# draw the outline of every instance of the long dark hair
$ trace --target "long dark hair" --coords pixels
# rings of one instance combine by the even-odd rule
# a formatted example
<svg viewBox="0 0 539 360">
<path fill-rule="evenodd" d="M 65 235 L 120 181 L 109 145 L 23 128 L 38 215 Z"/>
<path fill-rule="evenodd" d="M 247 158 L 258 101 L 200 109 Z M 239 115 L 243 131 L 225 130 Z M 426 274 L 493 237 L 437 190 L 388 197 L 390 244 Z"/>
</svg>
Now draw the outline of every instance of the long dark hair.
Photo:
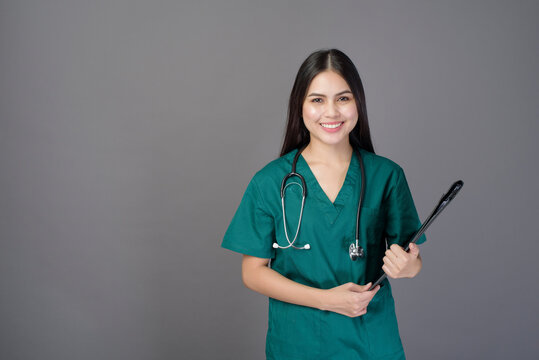
<svg viewBox="0 0 539 360">
<path fill-rule="evenodd" d="M 288 110 L 288 117 L 286 131 L 281 152 L 281 156 L 291 151 L 302 147 L 308 144 L 310 140 L 310 136 L 308 131 L 304 124 L 302 117 L 302 109 L 308 87 L 315 76 L 324 71 L 331 70 L 337 73 L 344 78 L 351 90 L 356 103 L 358 114 L 358 121 L 356 125 L 349 135 L 349 140 L 352 147 L 356 150 L 360 148 L 374 153 L 370 132 L 365 101 L 365 95 L 361 79 L 355 66 L 348 56 L 341 51 L 336 49 L 330 49 L 317 51 L 308 56 L 299 69 L 290 95 Z"/>
</svg>

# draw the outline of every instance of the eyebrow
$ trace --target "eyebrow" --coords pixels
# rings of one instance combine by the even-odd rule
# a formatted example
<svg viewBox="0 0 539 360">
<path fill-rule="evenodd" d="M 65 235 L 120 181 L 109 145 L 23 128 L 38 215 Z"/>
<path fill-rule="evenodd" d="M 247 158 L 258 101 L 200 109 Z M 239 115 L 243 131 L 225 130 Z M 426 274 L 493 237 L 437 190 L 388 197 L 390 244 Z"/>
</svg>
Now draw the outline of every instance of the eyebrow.
<svg viewBox="0 0 539 360">
<path fill-rule="evenodd" d="M 312 93 L 306 96 L 309 97 L 313 97 L 311 96 L 322 97 L 326 97 L 326 95 L 317 93 Z M 343 95 L 343 94 L 348 93 L 352 94 L 353 93 L 349 90 L 345 90 L 340 92 L 334 95 L 336 96 Z"/>
</svg>

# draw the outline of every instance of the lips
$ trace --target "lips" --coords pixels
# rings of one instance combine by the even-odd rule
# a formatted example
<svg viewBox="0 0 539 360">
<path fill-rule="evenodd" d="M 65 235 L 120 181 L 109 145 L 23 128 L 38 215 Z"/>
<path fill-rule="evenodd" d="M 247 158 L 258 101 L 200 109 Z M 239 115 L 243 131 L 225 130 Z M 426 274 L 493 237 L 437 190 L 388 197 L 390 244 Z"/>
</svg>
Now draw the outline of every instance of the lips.
<svg viewBox="0 0 539 360">
<path fill-rule="evenodd" d="M 334 129 L 339 127 L 345 122 L 334 122 L 330 123 L 321 123 L 320 125 L 325 128 L 328 129 Z"/>
<path fill-rule="evenodd" d="M 324 131 L 332 133 L 335 132 L 339 131 L 342 126 L 345 123 L 343 122 L 330 122 L 328 123 L 320 123 L 321 127 L 325 130 Z"/>
</svg>

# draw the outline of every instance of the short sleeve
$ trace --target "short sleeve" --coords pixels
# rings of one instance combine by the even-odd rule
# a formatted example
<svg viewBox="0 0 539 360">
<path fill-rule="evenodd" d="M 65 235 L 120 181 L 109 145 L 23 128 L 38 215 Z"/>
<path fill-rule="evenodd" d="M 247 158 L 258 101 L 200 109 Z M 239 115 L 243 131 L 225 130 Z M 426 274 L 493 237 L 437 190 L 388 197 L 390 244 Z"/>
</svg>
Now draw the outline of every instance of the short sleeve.
<svg viewBox="0 0 539 360">
<path fill-rule="evenodd" d="M 263 258 L 274 258 L 274 253 L 273 244 L 275 236 L 274 225 L 274 219 L 263 207 L 263 202 L 254 177 L 249 184 L 238 208 L 226 232 L 221 247 L 247 255 Z"/>
<path fill-rule="evenodd" d="M 385 235 L 386 235 L 388 247 L 393 244 L 397 244 L 404 247 L 408 244 L 408 242 L 415 233 L 421 226 L 421 224 L 413 200 L 412 196 L 403 171 L 399 168 L 395 183 L 390 188 L 388 195 L 385 201 L 385 205 L 387 217 Z M 425 243 L 426 239 L 424 234 L 418 239 L 417 244 Z"/>
</svg>

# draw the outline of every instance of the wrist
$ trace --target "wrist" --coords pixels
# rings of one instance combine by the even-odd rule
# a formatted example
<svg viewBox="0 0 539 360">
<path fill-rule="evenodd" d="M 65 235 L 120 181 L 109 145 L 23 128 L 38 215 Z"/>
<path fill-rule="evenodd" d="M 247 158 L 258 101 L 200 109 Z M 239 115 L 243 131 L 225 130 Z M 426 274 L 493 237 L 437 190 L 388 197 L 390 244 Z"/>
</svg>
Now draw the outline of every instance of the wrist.
<svg viewBox="0 0 539 360">
<path fill-rule="evenodd" d="M 329 290 L 323 289 L 316 289 L 317 294 L 316 295 L 316 308 L 322 311 L 328 311 L 330 307 L 329 306 L 329 299 L 328 301 L 329 294 Z"/>
</svg>

